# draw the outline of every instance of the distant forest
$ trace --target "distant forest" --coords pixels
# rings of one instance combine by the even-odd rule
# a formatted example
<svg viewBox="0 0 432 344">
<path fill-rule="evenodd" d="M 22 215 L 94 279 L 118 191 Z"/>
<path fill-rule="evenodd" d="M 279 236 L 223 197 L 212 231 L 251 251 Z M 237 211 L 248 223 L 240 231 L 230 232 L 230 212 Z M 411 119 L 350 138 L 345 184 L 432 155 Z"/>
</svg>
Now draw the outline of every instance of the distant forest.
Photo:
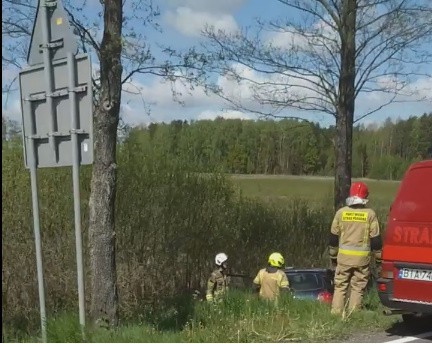
<svg viewBox="0 0 432 344">
<path fill-rule="evenodd" d="M 120 151 L 125 144 L 133 150 L 133 145 L 144 145 L 150 151 L 155 150 L 168 159 L 177 159 L 199 172 L 219 171 L 228 173 L 253 174 L 329 175 L 333 175 L 334 152 L 333 147 L 334 127 L 323 128 L 318 124 L 289 119 L 279 120 L 246 120 L 217 118 L 216 120 L 182 121 L 177 120 L 170 123 L 153 123 L 146 127 L 130 128 L 119 146 Z M 367 125 L 361 124 L 354 128 L 353 151 L 353 177 L 364 177 L 378 179 L 400 179 L 409 164 L 428 157 L 428 150 L 432 145 L 432 112 L 418 117 L 411 117 L 406 120 L 393 121 L 389 118 L 380 125 L 374 124 Z M 8 136 L 8 131 L 15 135 L 17 130 L 3 119 L 3 139 Z"/>
<path fill-rule="evenodd" d="M 145 128 L 132 128 L 125 142 L 132 144 L 143 144 L 162 153 L 169 159 L 180 159 L 200 172 L 221 171 L 228 173 L 251 174 L 332 175 L 334 159 L 333 145 L 334 127 L 323 128 L 318 124 L 286 119 L 277 121 L 271 120 L 247 120 L 219 118 L 213 121 L 208 120 L 192 121 L 175 121 L 159 124 L 153 123 Z M 427 157 L 429 147 L 432 147 L 432 113 L 394 122 L 389 118 L 381 125 L 374 124 L 366 126 L 362 124 L 355 126 L 353 144 L 353 177 L 365 177 L 379 179 L 400 179 L 408 165 L 414 161 L 421 160 Z"/>
</svg>

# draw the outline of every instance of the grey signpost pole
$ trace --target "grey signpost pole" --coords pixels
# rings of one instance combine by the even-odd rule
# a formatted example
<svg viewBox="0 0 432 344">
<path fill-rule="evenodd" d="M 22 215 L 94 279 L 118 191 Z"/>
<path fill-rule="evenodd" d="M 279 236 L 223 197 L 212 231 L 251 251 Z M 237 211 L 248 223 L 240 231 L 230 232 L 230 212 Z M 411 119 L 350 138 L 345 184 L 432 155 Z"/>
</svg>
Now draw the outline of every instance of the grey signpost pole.
<svg viewBox="0 0 432 344">
<path fill-rule="evenodd" d="M 79 304 L 79 319 L 82 329 L 85 327 L 85 308 L 84 285 L 83 262 L 82 244 L 81 225 L 80 198 L 79 168 L 80 164 L 79 160 L 78 141 L 77 111 L 76 96 L 75 90 L 76 86 L 75 76 L 76 72 L 75 63 L 75 56 L 71 53 L 67 53 L 67 61 L 69 81 L 69 100 L 70 104 L 71 126 L 72 160 L 73 189 L 74 197 L 74 209 L 75 227 L 76 247 L 77 269 Z"/>
<path fill-rule="evenodd" d="M 40 310 L 42 341 L 47 342 L 46 320 L 45 297 L 43 272 L 42 251 L 40 228 L 40 223 L 37 180 L 37 170 L 34 137 L 31 137 L 29 141 L 30 145 L 29 164 L 30 169 L 31 185 L 34 231 L 36 256 L 37 274 L 40 309 Z M 26 99 L 25 104 L 30 112 L 32 105 L 30 99 Z M 34 127 L 34 123 L 32 123 L 32 127 L 31 136 L 34 136 L 35 134 Z"/>
<path fill-rule="evenodd" d="M 79 171 L 81 165 L 93 164 L 92 110 L 93 101 L 90 59 L 87 54 L 77 55 L 77 44 L 68 20 L 67 15 L 60 0 L 39 0 L 28 55 L 28 67 L 20 71 L 19 79 L 20 83 L 25 161 L 26 165 L 30 170 L 37 271 L 39 294 L 42 335 L 43 342 L 47 341 L 45 298 L 38 196 L 37 168 L 72 166 L 76 257 L 79 310 L 79 320 L 84 336 L 85 316 L 85 299 L 83 254 L 81 224 Z"/>
</svg>

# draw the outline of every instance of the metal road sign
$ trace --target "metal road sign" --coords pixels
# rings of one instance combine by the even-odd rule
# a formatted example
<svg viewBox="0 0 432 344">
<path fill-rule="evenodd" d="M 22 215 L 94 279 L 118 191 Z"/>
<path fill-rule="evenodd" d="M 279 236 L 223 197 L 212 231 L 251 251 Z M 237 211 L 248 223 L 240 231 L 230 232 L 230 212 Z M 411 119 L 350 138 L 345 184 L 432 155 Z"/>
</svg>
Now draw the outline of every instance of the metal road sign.
<svg viewBox="0 0 432 344">
<path fill-rule="evenodd" d="M 33 28 L 29 50 L 28 49 L 27 61 L 29 65 L 34 65 L 44 63 L 44 58 L 43 49 L 44 45 L 48 44 L 52 55 L 50 59 L 55 60 L 66 58 L 69 52 L 75 55 L 78 50 L 76 39 L 70 26 L 67 14 L 63 7 L 61 1 L 51 0 L 40 0 L 37 8 L 36 17 Z M 50 35 L 49 41 L 44 43 L 43 38 L 44 35 Z"/>
<path fill-rule="evenodd" d="M 81 164 L 91 164 L 93 160 L 92 107 L 92 97 L 91 64 L 87 54 L 77 55 L 77 44 L 70 26 L 67 14 L 59 0 L 39 0 L 28 55 L 29 67 L 21 71 L 19 77 L 20 83 L 25 164 L 30 170 L 37 270 L 42 334 L 43 343 L 47 341 L 45 301 L 43 274 L 42 251 L 40 231 L 37 177 L 37 168 L 46 167 L 72 166 L 75 226 L 78 292 L 79 302 L 79 319 L 83 330 L 85 323 L 85 302 L 80 205 L 79 168 Z"/>
<path fill-rule="evenodd" d="M 53 88 L 48 96 L 43 82 L 46 71 L 43 64 L 35 65 L 21 71 L 19 76 L 21 93 L 23 133 L 24 137 L 25 164 L 28 169 L 31 159 L 28 154 L 35 154 L 36 160 L 36 167 L 56 167 L 73 165 L 72 144 L 72 134 L 76 133 L 78 137 L 79 151 L 79 165 L 91 164 L 93 160 L 92 123 L 92 87 L 90 61 L 87 55 L 78 55 L 72 61 L 73 66 L 69 65 L 67 59 L 53 61 L 52 68 Z M 76 93 L 75 101 L 77 109 L 76 117 L 76 127 L 72 127 L 70 110 L 71 100 L 70 93 Z M 73 68 L 74 86 L 69 90 L 69 68 Z M 31 139 L 35 144 L 35 152 L 29 149 Z M 46 99 L 51 98 L 52 105 Z"/>
</svg>

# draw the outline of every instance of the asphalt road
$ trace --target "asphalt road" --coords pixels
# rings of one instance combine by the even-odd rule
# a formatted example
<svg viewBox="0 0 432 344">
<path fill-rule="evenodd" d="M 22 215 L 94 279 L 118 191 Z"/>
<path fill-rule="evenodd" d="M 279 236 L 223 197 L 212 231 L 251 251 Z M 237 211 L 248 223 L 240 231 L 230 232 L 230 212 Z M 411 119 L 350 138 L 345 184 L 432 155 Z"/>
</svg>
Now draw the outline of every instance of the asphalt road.
<svg viewBox="0 0 432 344">
<path fill-rule="evenodd" d="M 393 326 L 382 332 L 357 333 L 350 338 L 348 342 L 369 343 L 432 343 L 432 324 L 426 324 L 416 329 L 408 328 L 402 321 L 394 324 Z"/>
</svg>

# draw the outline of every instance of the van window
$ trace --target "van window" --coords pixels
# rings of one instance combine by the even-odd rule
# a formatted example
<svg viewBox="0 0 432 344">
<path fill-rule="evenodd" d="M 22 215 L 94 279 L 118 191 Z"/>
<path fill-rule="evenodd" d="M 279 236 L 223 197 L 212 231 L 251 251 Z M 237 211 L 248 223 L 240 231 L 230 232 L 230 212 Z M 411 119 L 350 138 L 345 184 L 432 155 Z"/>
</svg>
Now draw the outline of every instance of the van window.
<svg viewBox="0 0 432 344">
<path fill-rule="evenodd" d="M 432 222 L 432 168 L 428 167 L 411 169 L 405 176 L 400 186 L 400 189 L 392 206 L 392 217 L 399 221 L 414 222 Z"/>
</svg>

